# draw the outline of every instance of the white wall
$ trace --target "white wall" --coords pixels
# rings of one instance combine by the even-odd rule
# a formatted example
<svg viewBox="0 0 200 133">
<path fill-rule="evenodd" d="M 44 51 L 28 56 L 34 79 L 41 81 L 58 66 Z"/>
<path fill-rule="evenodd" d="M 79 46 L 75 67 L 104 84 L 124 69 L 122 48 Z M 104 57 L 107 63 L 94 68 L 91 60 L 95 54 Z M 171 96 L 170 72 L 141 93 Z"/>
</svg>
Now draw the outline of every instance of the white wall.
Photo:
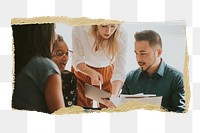
<svg viewBox="0 0 200 133">
<path fill-rule="evenodd" d="M 138 23 L 140 22 L 134 23 L 124 23 L 121 25 L 123 29 L 127 32 L 128 38 L 128 47 L 126 71 L 127 72 L 138 67 L 133 50 L 134 38 L 134 33 L 145 29 L 149 30 L 153 30 L 160 34 L 163 44 L 163 50 L 162 57 L 165 62 L 183 72 L 184 67 L 185 55 L 186 42 L 185 29 L 185 23 L 180 21 L 181 22 L 166 22 L 160 23 L 162 22 L 146 23 Z M 56 23 L 56 32 L 64 37 L 65 40 L 68 45 L 68 46 L 70 50 L 72 45 L 71 34 L 72 26 L 69 26 L 65 24 L 58 23 L 57 25 Z M 70 70 L 71 60 L 72 59 L 70 59 L 67 64 L 66 69 Z"/>
</svg>

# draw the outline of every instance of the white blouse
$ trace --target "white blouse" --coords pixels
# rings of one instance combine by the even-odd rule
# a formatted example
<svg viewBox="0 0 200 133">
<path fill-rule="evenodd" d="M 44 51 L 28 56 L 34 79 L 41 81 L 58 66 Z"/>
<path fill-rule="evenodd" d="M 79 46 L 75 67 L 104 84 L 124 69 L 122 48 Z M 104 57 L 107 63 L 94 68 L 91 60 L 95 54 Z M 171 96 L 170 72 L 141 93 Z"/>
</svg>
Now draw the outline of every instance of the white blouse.
<svg viewBox="0 0 200 133">
<path fill-rule="evenodd" d="M 72 34 L 72 40 L 73 46 L 72 44 L 72 49 L 74 52 L 72 56 L 72 64 L 76 71 L 77 70 L 78 72 L 77 66 L 78 64 L 83 63 L 84 63 L 90 66 L 98 68 L 105 67 L 110 66 L 108 65 L 114 64 L 114 72 L 111 81 L 118 80 L 122 80 L 120 81 L 124 82 L 126 74 L 125 68 L 126 62 L 127 44 L 127 35 L 123 32 L 121 31 L 119 42 L 121 46 L 120 47 L 120 51 L 118 55 L 116 56 L 114 61 L 112 62 L 111 63 L 111 59 L 105 54 L 103 50 L 99 50 L 95 52 L 96 51 L 93 50 L 94 38 L 90 33 L 90 26 L 79 26 L 77 27 L 73 27 Z"/>
</svg>

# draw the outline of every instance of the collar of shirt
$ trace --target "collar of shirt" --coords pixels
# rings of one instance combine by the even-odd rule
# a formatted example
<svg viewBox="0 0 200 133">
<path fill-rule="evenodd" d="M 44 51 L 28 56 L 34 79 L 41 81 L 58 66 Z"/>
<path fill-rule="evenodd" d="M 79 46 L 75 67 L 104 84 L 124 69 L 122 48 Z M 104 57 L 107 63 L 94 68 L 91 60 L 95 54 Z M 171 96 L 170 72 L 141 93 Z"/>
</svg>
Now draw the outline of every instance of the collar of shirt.
<svg viewBox="0 0 200 133">
<path fill-rule="evenodd" d="M 165 68 L 166 66 L 165 62 L 161 59 L 161 62 L 159 67 L 156 72 L 151 75 L 151 77 L 155 77 L 157 75 L 161 75 L 159 76 L 163 77 Z M 143 72 L 142 71 L 140 68 L 140 76 L 141 74 L 145 76 L 150 77 L 147 73 Z"/>
</svg>

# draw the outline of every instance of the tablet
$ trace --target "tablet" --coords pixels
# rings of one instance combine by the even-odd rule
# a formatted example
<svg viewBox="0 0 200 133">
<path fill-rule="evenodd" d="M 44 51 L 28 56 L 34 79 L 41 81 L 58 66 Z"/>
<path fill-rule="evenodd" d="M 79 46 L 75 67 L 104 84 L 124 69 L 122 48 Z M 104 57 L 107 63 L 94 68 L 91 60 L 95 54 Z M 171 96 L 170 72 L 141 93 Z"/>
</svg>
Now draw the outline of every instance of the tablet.
<svg viewBox="0 0 200 133">
<path fill-rule="evenodd" d="M 98 102 L 102 104 L 104 104 L 104 102 L 100 99 L 103 98 L 110 98 L 111 97 L 111 93 L 107 92 L 108 91 L 101 90 L 98 88 L 93 86 L 86 83 L 85 84 L 85 96 Z"/>
</svg>

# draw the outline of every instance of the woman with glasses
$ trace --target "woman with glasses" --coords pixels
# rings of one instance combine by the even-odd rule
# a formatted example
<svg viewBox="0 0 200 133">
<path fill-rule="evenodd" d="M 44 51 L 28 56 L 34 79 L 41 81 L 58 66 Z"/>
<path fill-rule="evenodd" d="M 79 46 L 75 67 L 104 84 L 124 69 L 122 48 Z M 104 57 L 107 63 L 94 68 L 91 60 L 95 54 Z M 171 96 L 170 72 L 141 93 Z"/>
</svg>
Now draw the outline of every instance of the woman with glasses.
<svg viewBox="0 0 200 133">
<path fill-rule="evenodd" d="M 15 78 L 14 89 L 12 99 L 12 107 L 16 109 L 37 111 L 47 113 L 52 113 L 57 110 L 61 108 L 66 107 L 65 106 L 62 94 L 62 88 L 61 77 L 60 72 L 56 64 L 50 59 L 52 50 L 53 43 L 55 40 L 55 35 L 54 24 L 27 24 L 25 25 L 12 25 L 13 34 L 15 50 L 14 49 L 15 57 Z"/>
<path fill-rule="evenodd" d="M 56 39 L 53 45 L 52 58 L 51 58 L 57 65 L 61 72 L 62 82 L 62 88 L 65 105 L 67 107 L 74 105 L 76 105 L 77 101 L 77 79 L 74 73 L 67 70 L 65 70 L 65 68 L 69 58 L 73 52 L 72 51 L 68 49 L 68 47 L 66 43 L 61 35 L 57 35 L 57 41 Z"/>
<path fill-rule="evenodd" d="M 112 95 L 116 97 L 119 95 L 121 87 L 125 79 L 125 63 L 126 65 L 125 57 L 127 45 L 127 37 L 123 30 L 121 29 L 119 24 L 100 24 L 102 25 L 83 26 L 73 27 L 72 34 L 72 40 L 73 44 L 72 46 L 74 53 L 72 56 L 72 69 L 77 77 L 78 79 L 78 100 L 77 104 L 84 107 L 92 107 L 92 100 L 85 97 L 85 91 L 84 87 L 85 83 L 101 88 L 106 91 L 112 93 Z M 101 109 L 106 106 L 100 105 Z"/>
</svg>

